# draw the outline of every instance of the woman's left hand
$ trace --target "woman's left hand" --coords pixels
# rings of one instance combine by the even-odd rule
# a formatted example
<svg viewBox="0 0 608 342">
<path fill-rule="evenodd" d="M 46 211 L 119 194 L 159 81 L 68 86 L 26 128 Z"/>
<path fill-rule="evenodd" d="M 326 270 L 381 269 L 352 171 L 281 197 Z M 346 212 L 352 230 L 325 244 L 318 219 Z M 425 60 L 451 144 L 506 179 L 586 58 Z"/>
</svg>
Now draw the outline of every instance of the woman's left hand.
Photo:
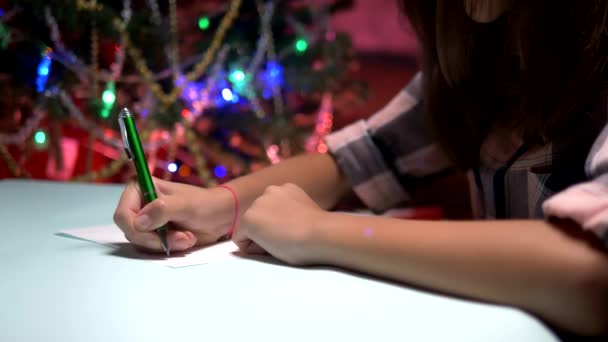
<svg viewBox="0 0 608 342">
<path fill-rule="evenodd" d="M 298 186 L 289 183 L 281 186 L 269 186 L 261 196 L 257 198 L 243 215 L 232 238 L 242 251 L 252 254 L 261 254 L 268 253 L 281 260 L 294 265 L 307 265 L 320 262 L 315 257 L 316 234 L 315 230 L 324 216 L 330 214 L 321 208 Z"/>
</svg>

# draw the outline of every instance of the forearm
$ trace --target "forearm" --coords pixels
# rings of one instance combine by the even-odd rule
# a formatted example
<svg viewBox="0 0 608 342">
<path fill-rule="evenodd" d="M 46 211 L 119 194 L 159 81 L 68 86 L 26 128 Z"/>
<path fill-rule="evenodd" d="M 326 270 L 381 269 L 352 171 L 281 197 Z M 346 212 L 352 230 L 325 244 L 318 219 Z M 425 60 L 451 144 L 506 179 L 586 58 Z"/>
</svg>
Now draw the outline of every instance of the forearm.
<svg viewBox="0 0 608 342">
<path fill-rule="evenodd" d="M 319 262 L 353 269 L 444 292 L 520 307 L 530 311 L 557 325 L 583 333 L 595 332 L 608 324 L 606 317 L 608 304 L 608 257 L 579 239 L 570 236 L 543 221 L 465 221 L 459 222 L 437 221 L 409 221 L 370 217 L 356 217 L 340 214 L 330 214 L 318 225 L 315 236 Z"/>
<path fill-rule="evenodd" d="M 287 183 L 294 183 L 300 187 L 323 208 L 330 208 L 335 205 L 340 198 L 346 194 L 349 188 L 346 180 L 339 170 L 333 158 L 327 154 L 312 153 L 294 157 L 254 173 L 234 180 L 229 183 L 238 193 L 242 211 L 246 210 L 253 201 L 262 194 L 266 187 L 273 185 L 281 185 Z"/>
</svg>

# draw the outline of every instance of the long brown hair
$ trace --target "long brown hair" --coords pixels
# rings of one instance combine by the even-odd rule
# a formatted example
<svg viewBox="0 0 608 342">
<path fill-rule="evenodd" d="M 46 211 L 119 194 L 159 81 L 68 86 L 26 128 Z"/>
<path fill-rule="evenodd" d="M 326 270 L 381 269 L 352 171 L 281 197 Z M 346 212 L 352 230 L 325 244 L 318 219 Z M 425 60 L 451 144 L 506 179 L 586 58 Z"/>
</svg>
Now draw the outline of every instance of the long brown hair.
<svg viewBox="0 0 608 342">
<path fill-rule="evenodd" d="M 484 24 L 474 22 L 466 12 L 463 0 L 400 0 L 400 5 L 417 34 L 421 48 L 421 62 L 424 75 L 424 105 L 437 139 L 450 157 L 463 169 L 477 165 L 480 145 L 491 130 L 498 127 L 517 131 L 528 144 L 544 144 L 561 136 L 570 134 L 575 127 L 588 120 L 590 105 L 598 94 L 602 80 L 606 79 L 608 55 L 608 0 L 513 0 L 506 12 L 493 22 Z"/>
</svg>

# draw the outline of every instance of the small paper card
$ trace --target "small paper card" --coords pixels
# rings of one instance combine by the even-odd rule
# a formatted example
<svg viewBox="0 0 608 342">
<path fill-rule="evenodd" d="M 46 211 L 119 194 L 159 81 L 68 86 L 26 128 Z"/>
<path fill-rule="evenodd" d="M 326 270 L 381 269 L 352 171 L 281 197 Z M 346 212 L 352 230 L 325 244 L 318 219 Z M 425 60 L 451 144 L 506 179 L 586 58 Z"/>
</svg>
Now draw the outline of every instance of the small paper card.
<svg viewBox="0 0 608 342">
<path fill-rule="evenodd" d="M 145 260 L 175 268 L 204 264 L 234 258 L 239 258 L 236 254 L 238 248 L 232 241 L 228 241 L 205 247 L 202 247 L 181 253 L 173 253 L 168 257 L 163 254 L 157 254 L 141 252 L 134 248 L 117 226 L 113 225 L 98 226 L 75 229 L 63 230 L 57 235 L 68 237 L 81 239 L 101 244 L 112 246 L 120 250 L 114 254 L 130 258 Z"/>
</svg>

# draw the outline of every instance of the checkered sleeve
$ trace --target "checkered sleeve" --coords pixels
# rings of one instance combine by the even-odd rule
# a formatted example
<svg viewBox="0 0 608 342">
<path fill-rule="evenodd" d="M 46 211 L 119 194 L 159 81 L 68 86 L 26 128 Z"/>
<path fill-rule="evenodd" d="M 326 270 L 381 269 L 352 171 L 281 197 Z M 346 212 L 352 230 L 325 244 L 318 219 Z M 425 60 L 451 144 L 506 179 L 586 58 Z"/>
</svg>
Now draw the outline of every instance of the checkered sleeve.
<svg viewBox="0 0 608 342">
<path fill-rule="evenodd" d="M 371 209 L 377 212 L 385 211 L 409 200 L 412 188 L 418 180 L 434 175 L 450 167 L 448 159 L 434 142 L 422 110 L 421 101 L 422 93 L 421 86 L 422 78 L 419 72 L 412 81 L 389 102 L 386 106 L 366 120 L 361 120 L 327 136 L 325 141 L 341 170 L 345 174 L 358 197 Z"/>
<path fill-rule="evenodd" d="M 555 217 L 574 220 L 584 229 L 592 232 L 598 236 L 604 243 L 608 249 L 608 123 L 602 131 L 594 143 L 585 163 L 585 170 L 590 180 L 582 183 L 576 184 L 553 196 L 543 203 L 543 210 L 546 217 Z"/>
</svg>

